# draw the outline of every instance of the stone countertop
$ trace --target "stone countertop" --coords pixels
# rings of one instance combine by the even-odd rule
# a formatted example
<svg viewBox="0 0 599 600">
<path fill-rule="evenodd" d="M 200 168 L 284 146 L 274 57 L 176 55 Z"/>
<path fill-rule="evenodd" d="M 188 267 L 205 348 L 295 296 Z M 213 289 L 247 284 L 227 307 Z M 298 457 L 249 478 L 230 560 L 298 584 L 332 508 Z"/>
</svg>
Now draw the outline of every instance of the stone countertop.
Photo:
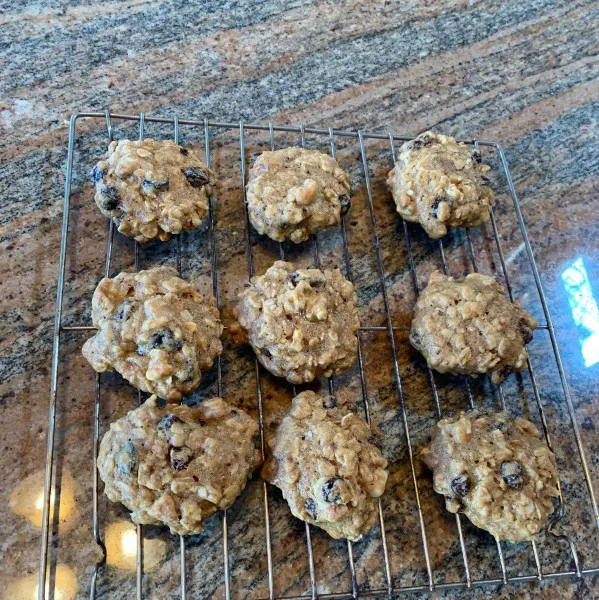
<svg viewBox="0 0 599 600">
<path fill-rule="evenodd" d="M 463 138 L 493 140 L 505 149 L 547 295 L 596 494 L 598 490 L 599 288 L 599 193 L 597 4 L 585 1 L 439 2 L 336 1 L 163 3 L 137 1 L 100 3 L 54 2 L 5 6 L 0 18 L 1 67 L 1 241 L 5 268 L 1 282 L 0 434 L 4 453 L 0 468 L 0 584 L 7 598 L 33 598 L 36 592 L 54 311 L 69 115 L 82 110 L 188 117 L 218 121 L 274 122 L 413 135 L 427 128 Z M 455 520 L 432 489 L 429 473 L 416 461 L 412 474 L 388 335 L 384 330 L 361 334 L 367 400 L 390 465 L 389 487 L 382 501 L 391 584 L 396 588 L 429 584 L 413 481 L 419 492 L 430 567 L 435 584 L 465 580 Z M 92 454 L 95 375 L 79 353 L 87 332 L 63 332 L 56 420 L 55 481 L 49 561 L 51 598 L 87 598 L 92 566 L 99 556 L 92 532 Z M 104 269 L 107 223 L 95 207 L 87 173 L 107 145 L 104 119 L 81 119 L 77 122 L 63 319 L 65 325 L 89 324 L 91 295 Z M 559 529 L 573 540 L 585 567 L 599 567 L 597 533 L 547 330 L 538 330 L 529 349 L 559 467 L 567 513 Z M 216 234 L 223 318 L 229 323 L 232 302 L 247 276 L 237 131 L 210 128 L 211 160 L 221 182 L 216 194 Z M 366 154 L 393 325 L 409 326 L 414 300 L 404 229 L 385 188 L 384 177 L 391 165 L 388 142 L 366 140 Z M 384 326 L 385 318 L 361 159 L 355 138 L 335 138 L 340 162 L 352 175 L 352 209 L 345 221 L 362 325 Z M 268 590 L 262 482 L 256 477 L 227 514 L 232 598 L 266 598 Z M 304 524 L 292 518 L 277 489 L 268 488 L 275 594 L 289 596 L 310 593 Z M 131 598 L 135 588 L 135 532 L 124 509 L 99 496 L 100 533 L 108 548 L 107 564 L 99 570 L 97 598 Z M 497 222 L 514 295 L 544 324 L 545 320 L 501 167 L 493 148 L 482 151 L 493 170 Z M 435 416 L 432 389 L 421 359 L 410 347 L 404 330 L 395 333 L 404 404 L 414 453 L 424 443 Z M 193 598 L 223 598 L 223 517 L 215 516 L 202 535 L 187 538 L 187 591 Z M 144 528 L 144 598 L 179 598 L 179 541 L 155 526 Z M 599 598 L 598 577 L 578 581 L 556 580 L 431 593 L 435 598 Z M 347 546 L 312 527 L 311 538 L 318 593 L 352 591 Z M 226 337 L 222 365 L 224 397 L 256 415 L 257 400 L 252 353 Z M 388 585 L 379 527 L 352 548 L 359 592 Z M 206 226 L 182 237 L 184 274 L 208 294 L 211 289 L 209 238 Z M 495 541 L 463 520 L 464 538 L 472 580 L 500 576 Z M 136 392 L 113 373 L 102 377 L 100 431 L 136 405 Z M 509 378 L 502 390 L 508 409 L 540 423 L 529 375 Z M 440 263 L 439 248 L 414 225 L 408 225 L 419 286 Z M 574 568 L 565 541 L 542 535 L 535 546 L 544 574 Z M 290 387 L 264 374 L 262 388 L 267 432 L 289 407 Z M 491 227 L 472 231 L 478 269 L 503 278 Z M 465 233 L 457 230 L 442 240 L 451 273 L 460 275 L 472 269 Z M 508 577 L 537 572 L 530 544 L 502 545 Z M 467 390 L 461 378 L 437 376 L 442 411 L 467 407 Z M 334 228 L 317 236 L 322 264 L 344 267 L 340 230 Z M 174 264 L 175 242 L 142 246 L 141 265 Z M 252 234 L 254 268 L 261 273 L 279 255 L 277 246 Z M 111 273 L 133 266 L 133 243 L 116 235 Z M 500 393 L 484 380 L 470 381 L 475 405 L 499 406 Z M 361 399 L 358 367 L 337 378 L 337 389 Z M 181 126 L 181 142 L 204 151 L 203 128 Z M 246 154 L 268 147 L 268 136 L 262 132 L 246 131 Z M 312 260 L 311 244 L 287 249 L 290 261 L 307 266 Z M 216 372 L 207 373 L 193 401 L 216 394 Z M 138 137 L 137 122 L 114 121 L 115 137 Z M 146 123 L 146 136 L 172 137 L 172 126 Z M 276 146 L 298 144 L 299 135 L 276 133 Z M 328 150 L 327 136 L 307 135 L 308 146 Z"/>
</svg>

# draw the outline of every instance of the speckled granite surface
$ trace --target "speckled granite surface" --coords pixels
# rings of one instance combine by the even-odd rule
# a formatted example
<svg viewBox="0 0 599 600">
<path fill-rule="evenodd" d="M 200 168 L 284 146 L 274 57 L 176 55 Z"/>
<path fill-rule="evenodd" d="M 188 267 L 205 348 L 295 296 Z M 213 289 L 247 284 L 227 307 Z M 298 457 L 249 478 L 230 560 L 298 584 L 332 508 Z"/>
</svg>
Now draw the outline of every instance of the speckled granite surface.
<svg viewBox="0 0 599 600">
<path fill-rule="evenodd" d="M 36 588 L 52 333 L 68 119 L 77 110 L 126 112 L 293 123 L 415 134 L 427 127 L 461 137 L 494 140 L 504 145 L 545 285 L 596 493 L 599 479 L 598 405 L 599 377 L 598 127 L 599 89 L 596 27 L 599 5 L 588 1 L 440 2 L 252 2 L 133 2 L 4 4 L 0 15 L 1 79 L 0 234 L 4 269 L 1 281 L 0 433 L 4 455 L 0 468 L 0 584 L 7 598 L 34 598 Z M 50 598 L 87 598 L 92 565 L 99 556 L 91 528 L 91 475 L 94 375 L 79 353 L 86 333 L 63 333 L 57 411 L 55 506 L 50 549 Z M 390 481 L 383 505 L 392 586 L 427 585 L 427 572 L 388 335 L 381 331 L 361 334 L 370 412 L 383 433 L 383 449 L 390 462 Z M 97 119 L 78 121 L 66 275 L 64 324 L 88 324 L 90 296 L 103 271 L 107 224 L 94 205 L 86 174 L 106 145 L 105 123 Z M 567 511 L 561 530 L 571 536 L 586 567 L 599 567 L 598 538 L 546 330 L 537 332 L 530 351 L 560 468 Z M 222 183 L 215 197 L 221 298 L 226 321 L 237 291 L 247 276 L 237 133 L 212 129 L 212 161 Z M 391 161 L 386 141 L 366 143 L 373 197 L 393 321 L 398 327 L 409 325 L 414 298 L 403 228 L 383 183 Z M 346 221 L 352 270 L 359 297 L 362 325 L 385 325 L 359 148 L 354 139 L 337 139 L 339 161 L 352 174 L 353 204 Z M 232 598 L 268 597 L 262 483 L 254 479 L 228 514 Z M 278 491 L 268 489 L 275 595 L 294 596 L 311 591 L 303 526 L 291 516 Z M 131 598 L 135 588 L 135 536 L 124 509 L 100 498 L 100 531 L 108 546 L 107 566 L 100 568 L 98 598 Z M 429 474 L 416 462 L 416 477 L 435 584 L 465 579 L 455 521 L 432 490 Z M 514 293 L 535 316 L 544 321 L 510 199 L 493 150 L 483 156 L 494 167 L 498 222 Z M 410 349 L 405 332 L 397 331 L 396 342 L 408 424 L 414 450 L 424 443 L 435 413 L 430 384 L 421 359 Z M 191 598 L 224 598 L 222 517 L 215 517 L 202 535 L 187 542 L 187 591 Z M 143 593 L 145 598 L 179 598 L 178 539 L 153 526 L 145 529 Z M 470 592 L 432 592 L 436 598 L 599 598 L 598 578 L 578 582 L 567 580 L 474 589 Z M 347 547 L 313 528 L 311 532 L 318 593 L 351 590 Z M 228 400 L 256 414 L 257 404 L 252 354 L 227 339 L 222 362 L 224 393 Z M 379 526 L 353 549 L 359 591 L 373 590 L 387 585 Z M 501 574 L 494 540 L 464 522 L 464 534 L 472 579 L 493 578 Z M 205 227 L 183 237 L 184 273 L 206 293 L 211 287 L 208 231 Z M 102 376 L 101 429 L 136 405 L 136 393 L 115 375 Z M 510 378 L 504 389 L 508 409 L 540 422 L 529 378 Z M 277 422 L 289 404 L 290 387 L 266 375 L 262 386 L 267 427 Z M 439 265 L 438 246 L 409 224 L 419 284 Z M 565 542 L 541 535 L 536 545 L 544 573 L 573 568 Z M 531 544 L 502 545 L 509 577 L 536 572 Z M 483 272 L 501 273 L 490 226 L 472 233 L 479 267 Z M 462 379 L 437 376 L 442 410 L 463 409 L 468 401 Z M 471 270 L 464 232 L 454 232 L 443 241 L 452 274 Z M 339 229 L 318 236 L 323 264 L 344 265 Z M 141 265 L 174 263 L 174 241 L 142 247 Z M 276 245 L 252 236 L 255 269 L 262 272 L 279 253 Z M 117 235 L 111 272 L 132 267 L 132 242 Z M 498 405 L 498 393 L 482 380 L 471 384 L 476 405 Z M 357 367 L 337 379 L 337 387 L 361 396 Z M 181 127 L 182 142 L 203 149 L 202 129 Z M 268 145 L 265 134 L 247 131 L 247 154 Z M 287 249 L 298 265 L 312 262 L 311 245 Z M 138 136 L 136 123 L 115 122 L 115 137 Z M 194 399 L 215 394 L 215 371 L 208 374 Z M 147 135 L 172 137 L 172 127 L 147 123 Z M 307 135 L 308 146 L 327 149 L 328 139 Z M 298 143 L 298 135 L 276 134 L 276 145 Z"/>
</svg>

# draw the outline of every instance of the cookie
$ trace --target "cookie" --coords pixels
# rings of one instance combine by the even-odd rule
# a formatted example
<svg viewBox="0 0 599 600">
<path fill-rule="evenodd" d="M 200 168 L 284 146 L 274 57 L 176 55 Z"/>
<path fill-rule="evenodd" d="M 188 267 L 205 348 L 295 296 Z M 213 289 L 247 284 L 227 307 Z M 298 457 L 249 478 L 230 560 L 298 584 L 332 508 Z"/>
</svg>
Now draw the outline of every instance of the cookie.
<svg viewBox="0 0 599 600">
<path fill-rule="evenodd" d="M 525 370 L 529 361 L 525 346 L 531 341 L 538 322 L 516 302 L 512 303 L 505 296 L 503 288 L 493 277 L 473 273 L 458 281 L 437 271 L 431 275 L 428 285 L 421 293 L 417 301 L 410 333 L 410 342 L 426 359 L 429 366 L 440 373 L 467 374 L 474 375 L 488 373 L 495 384 L 500 383 L 512 372 Z"/>
<path fill-rule="evenodd" d="M 540 437 L 537 428 L 530 422 L 521 418 L 512 418 L 505 412 L 474 410 L 438 422 L 433 429 L 431 442 L 422 452 L 422 459 L 433 472 L 434 491 L 445 496 L 447 510 L 453 513 L 463 512 L 474 525 L 490 532 L 497 540 L 515 542 L 531 540 L 543 528 L 554 509 L 552 499 L 557 496 L 558 475 L 555 457 Z"/>
<path fill-rule="evenodd" d="M 294 147 L 271 152 L 264 152 L 257 157 L 251 169 L 247 186 L 247 204 L 249 216 L 252 224 L 258 232 L 278 241 L 290 240 L 296 243 L 306 240 L 318 230 L 339 224 L 342 216 L 349 210 L 350 203 L 349 192 L 349 175 L 341 169 L 337 161 L 328 155 L 317 151 Z"/>
<path fill-rule="evenodd" d="M 239 302 L 233 311 L 240 325 L 247 333 L 249 340 L 261 364 L 273 374 L 282 377 L 295 384 L 310 382 L 320 375 L 333 376 L 351 367 L 357 356 L 357 334 L 359 327 L 356 295 L 352 284 L 344 278 L 339 270 L 296 269 L 290 262 L 277 261 L 261 276 L 253 277 L 250 284 L 239 295 Z"/>
<path fill-rule="evenodd" d="M 116 370 L 128 381 L 141 390 L 171 401 L 180 401 L 183 396 L 194 391 L 200 382 L 201 372 L 211 368 L 214 358 L 222 352 L 220 337 L 223 330 L 214 298 L 205 299 L 194 286 L 180 278 L 174 268 L 159 267 L 135 273 L 122 272 L 113 279 L 102 278 L 92 298 L 92 321 L 98 332 L 83 345 L 83 355 L 97 372 Z"/>
<path fill-rule="evenodd" d="M 164 524 L 175 534 L 198 534 L 203 530 L 205 520 L 216 512 L 231 506 L 261 462 L 260 452 L 255 447 L 258 425 L 256 421 L 240 409 L 234 409 L 220 398 L 207 399 L 194 407 L 168 404 L 152 395 L 145 403 L 112 424 L 100 443 L 98 463 L 99 474 L 105 485 L 105 493 L 111 501 L 123 503 L 131 512 L 132 521 L 141 524 Z"/>
<path fill-rule="evenodd" d="M 435 239 L 443 237 L 449 229 L 479 226 L 490 219 L 490 207 L 494 204 L 494 193 L 488 186 L 489 179 L 487 175 L 490 167 L 481 163 L 481 155 L 477 149 L 471 150 L 463 143 L 457 143 L 453 137 L 435 134 L 429 131 L 421 134 L 415 139 L 403 145 L 395 167 L 388 175 L 388 184 L 397 207 L 397 211 L 405 220 L 420 223 L 430 237 Z"/>
<path fill-rule="evenodd" d="M 110 142 L 106 158 L 98 163 L 91 172 L 91 178 L 96 187 L 95 201 L 103 214 L 114 221 L 121 233 L 141 243 L 157 237 L 163 241 L 168 240 L 172 235 L 197 228 L 208 211 L 208 197 L 215 179 L 213 174 L 194 152 L 180 146 L 169 140 L 159 141 L 148 138 L 141 141 L 122 140 Z"/>
<path fill-rule="evenodd" d="M 388 476 L 387 462 L 376 445 L 368 425 L 350 409 L 349 402 L 333 396 L 320 396 L 311 391 L 299 393 L 293 400 L 290 412 L 283 419 L 275 434 L 269 441 L 269 455 L 262 470 L 263 478 L 280 488 L 294 516 L 323 529 L 334 539 L 346 538 L 355 541 L 370 531 L 376 522 L 378 511 L 377 498 L 383 494 Z"/>
</svg>

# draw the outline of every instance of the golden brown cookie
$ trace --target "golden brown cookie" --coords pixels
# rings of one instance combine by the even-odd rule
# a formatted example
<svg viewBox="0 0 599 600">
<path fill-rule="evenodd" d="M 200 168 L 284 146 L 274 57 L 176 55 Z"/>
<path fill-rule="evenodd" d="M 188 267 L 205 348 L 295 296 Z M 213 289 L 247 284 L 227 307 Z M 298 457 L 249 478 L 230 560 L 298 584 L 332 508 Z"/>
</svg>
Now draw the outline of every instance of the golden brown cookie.
<svg viewBox="0 0 599 600">
<path fill-rule="evenodd" d="M 257 157 L 251 169 L 247 189 L 247 204 L 250 220 L 258 232 L 278 241 L 291 240 L 298 243 L 307 239 L 317 231 L 340 223 L 341 216 L 349 210 L 350 203 L 349 192 L 349 175 L 341 169 L 337 161 L 328 155 L 317 151 L 294 147 L 270 152 L 264 152 Z"/>
<path fill-rule="evenodd" d="M 333 376 L 351 367 L 357 356 L 357 333 L 359 326 L 356 295 L 352 284 L 344 278 L 339 270 L 296 269 L 290 262 L 277 261 L 261 276 L 253 277 L 250 284 L 239 295 L 239 301 L 234 311 L 241 327 L 245 330 L 260 362 L 272 373 L 294 383 L 308 382 L 321 375 Z"/>
<path fill-rule="evenodd" d="M 106 158 L 95 166 L 91 174 L 92 181 L 96 186 L 95 201 L 104 215 L 113 220 L 118 227 L 118 231 L 141 243 L 157 237 L 165 242 L 174 234 L 197 228 L 208 211 L 208 197 L 211 192 L 211 185 L 215 182 L 214 175 L 192 151 L 182 147 L 169 140 L 159 141 L 148 138 L 140 141 L 123 140 L 110 142 Z"/>
<path fill-rule="evenodd" d="M 211 368 L 214 358 L 222 352 L 221 338 L 222 326 L 214 298 L 204 299 L 195 286 L 179 278 L 174 268 L 159 267 L 135 273 L 122 272 L 113 279 L 103 278 L 97 287 L 92 300 L 92 320 L 98 331 L 95 336 L 86 341 L 82 353 L 96 371 L 116 370 L 135 387 L 170 401 L 180 401 L 182 397 L 194 391 L 199 384 L 201 372 Z"/>
<path fill-rule="evenodd" d="M 345 538 L 355 541 L 370 531 L 376 522 L 378 510 L 377 498 L 383 494 L 388 476 L 387 462 L 375 444 L 369 427 L 342 399 L 331 396 L 320 396 L 309 390 L 294 397 L 290 411 L 269 441 L 270 453 L 261 473 L 266 480 L 280 488 L 294 516 L 322 528 L 333 538 Z"/>
<path fill-rule="evenodd" d="M 454 513 L 462 512 L 477 526 L 490 532 L 496 539 L 514 542 L 530 540 L 543 528 L 554 509 L 552 499 L 558 496 L 557 486 L 558 476 L 555 458 L 533 424 L 521 418 L 512 418 L 505 412 L 474 410 L 455 417 L 443 419 L 433 429 L 431 442 L 422 452 L 422 459 L 432 471 L 435 491 L 445 496 L 447 510 Z"/>
<path fill-rule="evenodd" d="M 428 285 L 421 293 L 417 301 L 409 339 L 413 346 L 422 353 L 430 367 L 441 373 L 468 374 L 474 375 L 488 373 L 494 383 L 501 383 L 511 372 L 525 370 L 529 361 L 525 345 L 531 341 L 538 322 L 516 302 L 512 303 L 505 296 L 502 286 L 491 277 L 474 273 L 458 281 L 437 271 L 431 275 Z"/>
<path fill-rule="evenodd" d="M 441 238 L 451 229 L 459 227 L 476 227 L 490 219 L 490 207 L 494 204 L 494 192 L 487 186 L 489 166 L 481 164 L 479 151 L 469 149 L 465 144 L 456 142 L 454 138 L 428 131 L 402 146 L 395 168 L 389 173 L 388 184 L 394 198 L 398 212 L 405 220 L 420 223 L 431 238 Z"/>
<path fill-rule="evenodd" d="M 98 464 L 99 474 L 105 484 L 105 492 L 111 501 L 123 503 L 131 512 L 134 523 L 167 525 L 173 534 L 198 534 L 203 530 L 205 520 L 217 511 L 228 508 L 245 487 L 247 481 L 261 462 L 261 456 L 255 445 L 258 428 L 257 422 L 240 409 L 234 409 L 220 398 L 207 399 L 194 407 L 168 404 L 152 395 L 144 404 L 113 423 L 100 444 Z"/>
</svg>

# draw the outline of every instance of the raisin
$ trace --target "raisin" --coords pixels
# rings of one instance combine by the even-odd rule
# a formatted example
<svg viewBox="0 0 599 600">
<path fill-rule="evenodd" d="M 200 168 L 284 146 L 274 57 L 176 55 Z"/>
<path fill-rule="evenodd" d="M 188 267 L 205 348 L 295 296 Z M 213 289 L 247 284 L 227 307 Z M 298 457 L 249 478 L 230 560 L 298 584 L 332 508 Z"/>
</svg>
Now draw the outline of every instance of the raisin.
<svg viewBox="0 0 599 600">
<path fill-rule="evenodd" d="M 310 498 L 306 501 L 305 505 L 305 509 L 307 513 L 313 520 L 317 520 L 317 507 L 315 501 L 311 498 Z"/>
<path fill-rule="evenodd" d="M 510 366 L 503 366 L 499 371 L 499 375 L 502 381 L 508 377 L 513 371 L 513 368 Z"/>
<path fill-rule="evenodd" d="M 489 425 L 489 430 L 492 431 L 498 430 L 502 432 L 503 433 L 507 433 L 507 432 L 509 428 L 508 424 L 503 422 L 494 422 L 490 424 Z"/>
<path fill-rule="evenodd" d="M 299 273 L 296 272 L 292 273 L 288 276 L 289 283 L 290 282 L 294 288 L 297 287 L 298 284 L 300 280 L 300 276 Z"/>
<path fill-rule="evenodd" d="M 432 141 L 431 137 L 427 134 L 421 134 L 416 138 L 407 144 L 406 143 L 405 150 L 418 150 L 425 146 L 429 145 Z"/>
<path fill-rule="evenodd" d="M 188 156 L 189 152 L 186 148 L 182 148 L 181 146 L 180 151 L 180 153 L 184 156 Z"/>
<path fill-rule="evenodd" d="M 144 180 L 142 184 L 142 191 L 147 194 L 154 190 L 159 191 L 163 191 L 169 189 L 169 179 L 165 177 L 154 181 L 147 179 Z"/>
<path fill-rule="evenodd" d="M 478 163 L 481 163 L 482 159 L 482 156 L 480 152 L 477 148 L 475 148 L 471 151 L 471 155 L 474 161 Z"/>
<path fill-rule="evenodd" d="M 236 410 L 234 409 L 230 411 L 231 416 L 238 418 L 240 415 L 240 413 Z"/>
<path fill-rule="evenodd" d="M 170 449 L 170 461 L 172 469 L 177 471 L 183 469 L 190 463 L 192 459 L 192 455 L 191 450 L 187 448 L 179 449 L 172 447 Z"/>
<path fill-rule="evenodd" d="M 451 200 L 445 197 L 437 197 L 434 201 L 432 206 L 430 212 L 433 217 L 437 218 L 439 205 L 444 202 L 448 203 L 449 206 L 451 206 Z"/>
<path fill-rule="evenodd" d="M 160 398 L 156 398 L 155 403 L 156 407 L 162 409 L 166 407 L 167 403 L 168 402 L 164 399 Z"/>
<path fill-rule="evenodd" d="M 525 345 L 531 342 L 533 338 L 533 330 L 531 329 L 527 326 L 521 323 L 520 328 L 522 335 L 523 342 Z"/>
<path fill-rule="evenodd" d="M 180 418 L 173 414 L 169 414 L 162 417 L 157 424 L 158 429 L 160 429 L 167 435 L 171 428 L 174 423 L 183 422 Z"/>
<path fill-rule="evenodd" d="M 337 405 L 337 399 L 333 396 L 329 396 L 323 400 L 323 408 L 327 409 L 331 409 L 336 407 Z"/>
<path fill-rule="evenodd" d="M 502 463 L 500 470 L 501 475 L 508 486 L 513 489 L 519 490 L 523 487 L 524 479 L 520 463 L 516 461 L 507 461 Z"/>
<path fill-rule="evenodd" d="M 137 455 L 135 446 L 132 441 L 128 441 L 121 447 L 116 456 L 115 462 L 117 466 L 117 470 L 125 474 L 131 474 L 137 469 Z"/>
<path fill-rule="evenodd" d="M 115 321 L 126 321 L 129 317 L 132 311 L 132 307 L 130 303 L 125 300 L 118 308 L 115 312 L 114 317 Z"/>
<path fill-rule="evenodd" d="M 339 484 L 342 480 L 337 477 L 335 477 L 328 480 L 322 487 L 321 493 L 324 501 L 330 504 L 334 504 L 336 505 L 342 503 L 343 499 L 342 491 L 339 486 Z"/>
<path fill-rule="evenodd" d="M 105 175 L 106 174 L 104 170 L 99 167 L 99 165 L 95 165 L 91 171 L 90 175 L 91 179 L 91 182 L 95 184 L 96 183 L 100 181 Z"/>
<path fill-rule="evenodd" d="M 344 195 L 340 197 L 340 215 L 342 216 L 346 215 L 349 211 L 351 206 L 351 200 L 349 196 L 348 195 Z"/>
<path fill-rule="evenodd" d="M 121 199 L 119 191 L 116 187 L 112 186 L 103 186 L 99 193 L 100 202 L 101 206 L 104 210 L 111 211 L 115 209 L 120 205 Z"/>
<path fill-rule="evenodd" d="M 148 344 L 151 349 L 155 349 L 159 348 L 169 352 L 177 351 L 181 349 L 182 343 L 176 339 L 174 334 L 171 330 L 165 329 L 152 334 L 148 340 Z"/>
<path fill-rule="evenodd" d="M 188 168 L 184 170 L 184 174 L 191 186 L 195 188 L 199 188 L 209 183 L 210 179 L 209 175 L 206 171 L 200 168 Z"/>
<path fill-rule="evenodd" d="M 451 484 L 451 488 L 454 493 L 460 498 L 464 498 L 468 494 L 470 487 L 469 478 L 465 473 L 454 478 Z"/>
<path fill-rule="evenodd" d="M 326 278 L 321 274 L 319 274 L 312 277 L 309 282 L 310 287 L 315 288 L 320 288 L 324 286 L 326 282 Z"/>
</svg>

